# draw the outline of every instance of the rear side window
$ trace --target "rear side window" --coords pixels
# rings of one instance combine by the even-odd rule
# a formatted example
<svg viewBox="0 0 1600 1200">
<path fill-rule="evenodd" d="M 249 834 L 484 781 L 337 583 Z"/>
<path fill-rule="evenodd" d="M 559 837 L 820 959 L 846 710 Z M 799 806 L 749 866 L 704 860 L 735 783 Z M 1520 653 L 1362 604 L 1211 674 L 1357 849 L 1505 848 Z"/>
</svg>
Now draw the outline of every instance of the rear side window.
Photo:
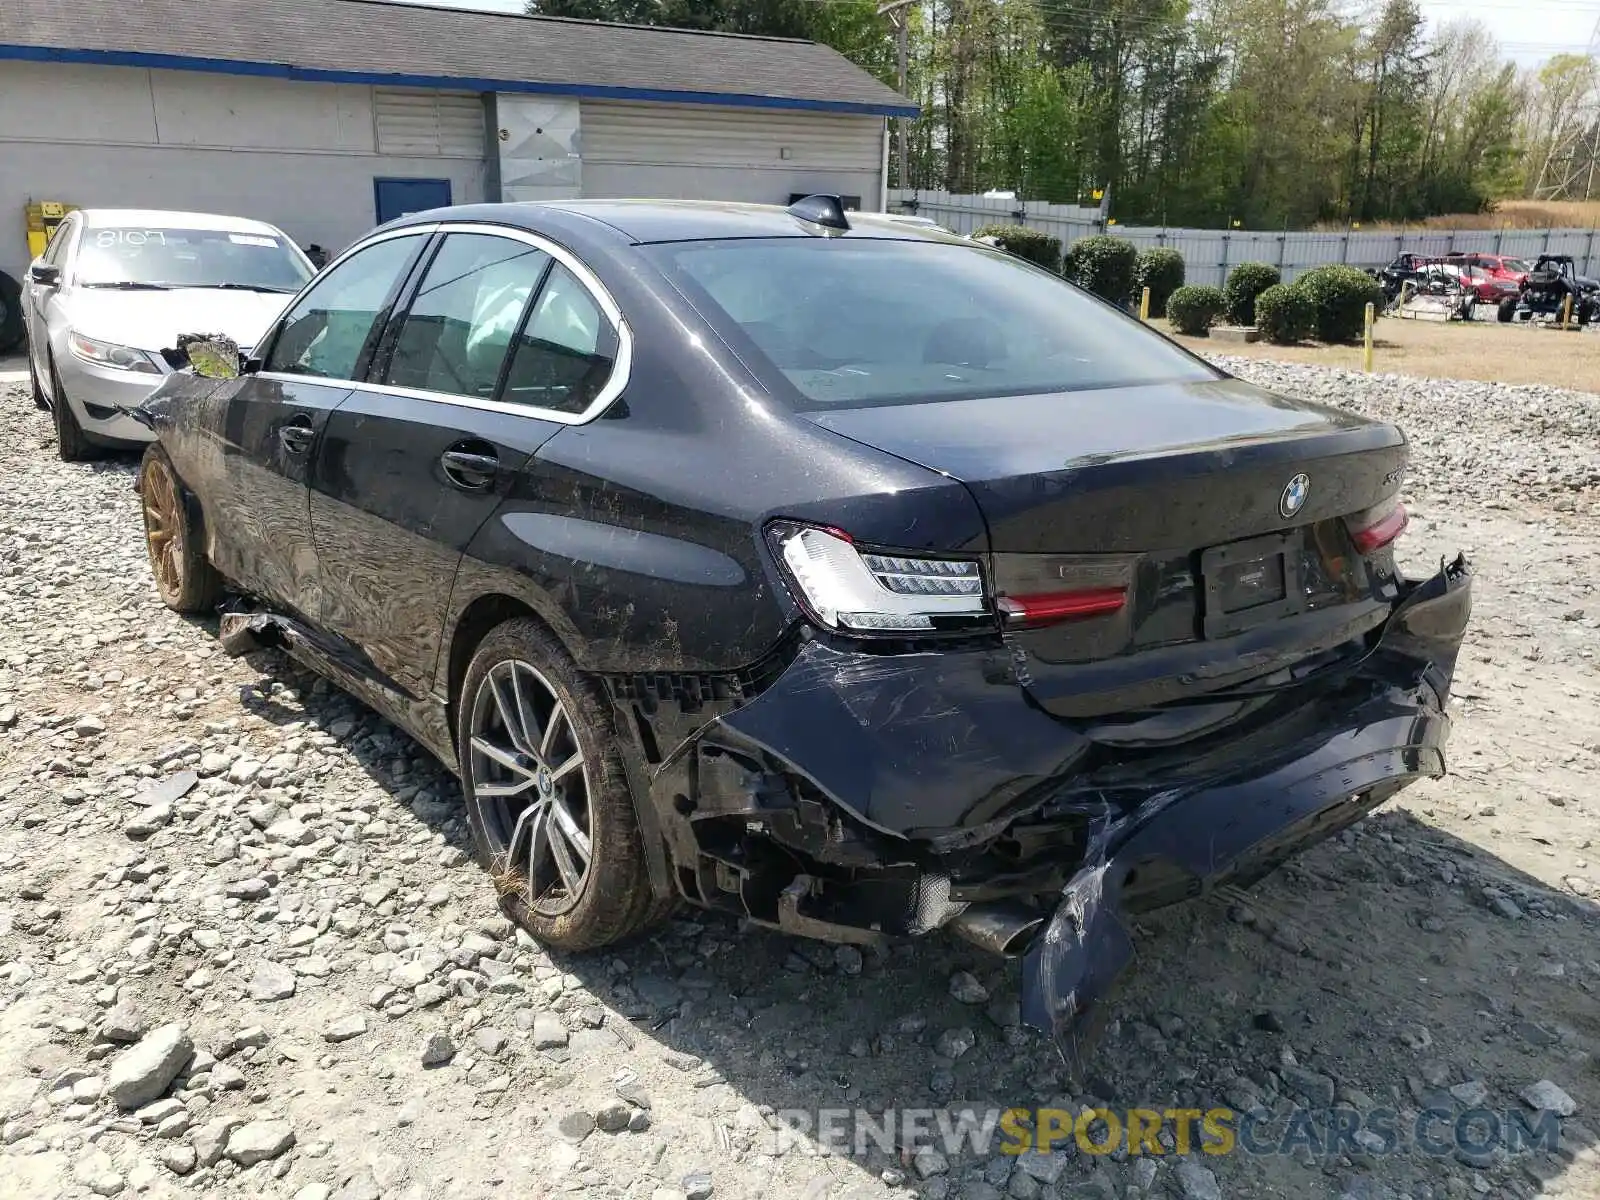
<svg viewBox="0 0 1600 1200">
<path fill-rule="evenodd" d="M 584 411 L 609 380 L 617 355 L 617 333 L 590 293 L 565 266 L 555 266 L 516 342 L 503 398 L 508 401 L 569 413 Z"/>
<path fill-rule="evenodd" d="M 428 266 L 397 335 L 384 383 L 396 386 L 485 399 L 493 397 L 508 351 L 532 295 L 550 263 L 548 254 L 523 242 L 485 234 L 449 234 Z"/>
<path fill-rule="evenodd" d="M 352 381 L 377 317 L 385 310 L 419 244 L 420 236 L 391 238 L 358 251 L 323 275 L 288 313 L 263 367 L 267 371 Z"/>
<path fill-rule="evenodd" d="M 848 238 L 753 239 L 667 244 L 647 248 L 650 255 L 745 354 L 754 351 L 793 386 L 797 408 L 908 403 L 1012 394 L 1061 393 L 1113 386 L 1216 379 L 1219 374 L 1130 317 L 1119 314 L 1056 277 L 1001 252 L 963 244 Z"/>
</svg>

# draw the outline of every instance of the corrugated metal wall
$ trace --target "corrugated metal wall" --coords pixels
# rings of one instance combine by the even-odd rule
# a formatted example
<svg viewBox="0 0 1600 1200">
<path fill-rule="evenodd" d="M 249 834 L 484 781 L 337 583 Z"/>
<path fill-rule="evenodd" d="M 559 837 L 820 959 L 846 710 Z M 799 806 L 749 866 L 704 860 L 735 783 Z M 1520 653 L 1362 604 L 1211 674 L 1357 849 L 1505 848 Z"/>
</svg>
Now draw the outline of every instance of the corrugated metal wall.
<svg viewBox="0 0 1600 1200">
<path fill-rule="evenodd" d="M 57 200 L 83 207 L 128 206 L 209 211 L 273 221 L 298 241 L 338 250 L 373 227 L 375 177 L 449 178 L 457 202 L 481 201 L 485 192 L 486 148 L 482 99 L 473 94 L 423 93 L 425 104 L 403 90 L 183 71 L 57 63 L 5 62 L 0 68 L 0 269 L 17 276 L 28 262 L 22 211 L 30 200 Z"/>
<path fill-rule="evenodd" d="M 863 209 L 880 208 L 883 124 L 882 118 L 809 112 L 584 100 L 582 104 L 580 136 L 584 196 L 704 199 L 786 203 L 792 191 L 831 191 L 860 197 Z"/>
<path fill-rule="evenodd" d="M 1544 253 L 1572 255 L 1581 273 L 1593 276 L 1600 267 L 1600 231 L 1590 229 L 1344 232 L 1277 232 L 1110 225 L 1102 231 L 1129 240 L 1140 247 L 1163 246 L 1177 249 L 1185 258 L 1187 282 L 1220 286 L 1231 267 L 1250 260 L 1276 265 L 1288 280 L 1315 266 L 1343 263 L 1365 268 L 1385 265 L 1403 251 L 1440 256 L 1454 251 L 1514 255 L 1531 260 Z M 964 234 L 990 223 L 1019 223 L 1060 237 L 1064 246 L 1101 231 L 1097 209 L 939 192 L 895 189 L 889 192 L 891 211 L 915 211 Z"/>
</svg>

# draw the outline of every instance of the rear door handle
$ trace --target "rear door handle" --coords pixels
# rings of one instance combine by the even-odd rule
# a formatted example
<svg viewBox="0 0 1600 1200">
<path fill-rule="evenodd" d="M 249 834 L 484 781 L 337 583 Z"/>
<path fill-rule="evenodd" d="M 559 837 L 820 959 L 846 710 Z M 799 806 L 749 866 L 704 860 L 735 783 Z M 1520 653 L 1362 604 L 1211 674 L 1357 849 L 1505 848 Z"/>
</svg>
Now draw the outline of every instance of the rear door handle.
<svg viewBox="0 0 1600 1200">
<path fill-rule="evenodd" d="M 499 468 L 499 460 L 495 455 L 456 449 L 444 451 L 441 457 L 441 466 L 447 478 L 457 487 L 471 491 L 484 491 L 493 487 Z"/>
<path fill-rule="evenodd" d="M 308 452 L 315 438 L 315 432 L 309 418 L 302 416 L 294 419 L 279 428 L 278 435 L 281 444 L 289 454 L 300 455 Z"/>
</svg>

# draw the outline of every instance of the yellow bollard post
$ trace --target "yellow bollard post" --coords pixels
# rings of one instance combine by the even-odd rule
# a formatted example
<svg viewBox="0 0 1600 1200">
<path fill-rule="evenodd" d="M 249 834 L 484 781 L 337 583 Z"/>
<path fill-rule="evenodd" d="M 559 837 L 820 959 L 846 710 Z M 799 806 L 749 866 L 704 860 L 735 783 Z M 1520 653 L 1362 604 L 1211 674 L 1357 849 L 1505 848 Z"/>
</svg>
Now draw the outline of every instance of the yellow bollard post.
<svg viewBox="0 0 1600 1200">
<path fill-rule="evenodd" d="M 1366 373 L 1371 373 L 1373 369 L 1373 334 L 1375 318 L 1375 307 L 1374 303 L 1367 303 L 1365 310 L 1364 351 L 1364 369 Z"/>
<path fill-rule="evenodd" d="M 1564 299 L 1562 313 L 1562 330 L 1567 332 L 1570 328 L 1570 321 L 1573 296 L 1569 293 Z"/>
<path fill-rule="evenodd" d="M 1149 318 L 1151 294 L 1151 290 L 1148 286 L 1143 288 L 1141 300 L 1139 317 L 1142 322 L 1147 322 Z"/>
</svg>

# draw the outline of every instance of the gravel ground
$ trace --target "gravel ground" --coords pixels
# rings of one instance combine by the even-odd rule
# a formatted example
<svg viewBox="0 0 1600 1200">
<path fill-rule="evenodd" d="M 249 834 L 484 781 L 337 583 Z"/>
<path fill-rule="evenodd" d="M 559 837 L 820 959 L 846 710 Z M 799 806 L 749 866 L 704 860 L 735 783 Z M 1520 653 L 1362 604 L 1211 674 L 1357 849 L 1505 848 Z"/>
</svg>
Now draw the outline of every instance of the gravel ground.
<svg viewBox="0 0 1600 1200">
<path fill-rule="evenodd" d="M 214 623 L 185 621 L 159 606 L 144 558 L 130 459 L 73 467 L 55 461 L 48 423 L 13 385 L 0 394 L 0 1196 L 377 1197 L 884 1197 L 1044 1198 L 1600 1195 L 1594 1122 L 1600 1118 L 1600 914 L 1595 821 L 1600 812 L 1600 527 L 1600 399 L 1544 390 L 1355 376 L 1252 360 L 1241 374 L 1404 423 L 1416 443 L 1408 552 L 1418 566 L 1464 547 L 1480 570 L 1477 617 L 1458 677 L 1452 777 L 1422 786 L 1245 894 L 1220 895 L 1147 921 L 1092 1074 L 1072 1085 L 1044 1041 L 1017 1026 L 1015 968 L 938 938 L 882 955 L 789 940 L 690 912 L 647 939 L 611 953 L 567 958 L 546 954 L 497 915 L 485 877 L 467 860 L 456 785 L 407 737 L 275 654 L 230 661 L 216 648 Z M 1033 1154 L 823 1154 L 772 1133 L 774 1110 L 937 1105 L 1268 1109 L 1282 1118 L 1336 1101 L 1360 1111 L 1567 1111 L 1560 1151 L 1387 1152 L 1369 1140 L 1267 1155 Z"/>
</svg>

